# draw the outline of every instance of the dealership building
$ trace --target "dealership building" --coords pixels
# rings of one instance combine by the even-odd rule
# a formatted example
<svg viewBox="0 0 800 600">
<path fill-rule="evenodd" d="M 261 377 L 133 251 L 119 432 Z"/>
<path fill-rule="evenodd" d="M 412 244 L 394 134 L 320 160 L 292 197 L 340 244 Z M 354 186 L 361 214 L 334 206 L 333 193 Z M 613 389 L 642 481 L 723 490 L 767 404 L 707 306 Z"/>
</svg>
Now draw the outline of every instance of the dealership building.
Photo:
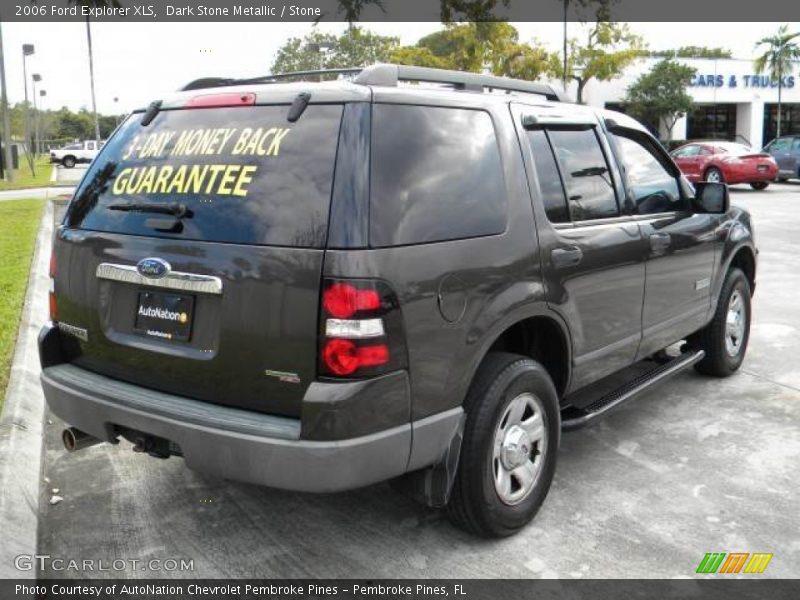
<svg viewBox="0 0 800 600">
<path fill-rule="evenodd" d="M 755 74 L 752 59 L 676 59 L 681 62 L 695 68 L 696 74 L 686 91 L 694 100 L 693 110 L 677 121 L 669 137 L 662 124 L 660 134 L 663 139 L 724 139 L 741 142 L 760 148 L 775 137 L 777 128 L 777 109 L 778 92 L 777 81 L 771 81 L 768 76 Z M 590 81 L 584 91 L 584 102 L 590 105 L 624 111 L 624 98 L 628 87 L 642 74 L 648 72 L 660 58 L 641 59 L 625 71 L 622 77 L 608 82 Z M 793 73 L 783 77 L 781 135 L 800 132 L 800 65 L 796 65 Z"/>
</svg>

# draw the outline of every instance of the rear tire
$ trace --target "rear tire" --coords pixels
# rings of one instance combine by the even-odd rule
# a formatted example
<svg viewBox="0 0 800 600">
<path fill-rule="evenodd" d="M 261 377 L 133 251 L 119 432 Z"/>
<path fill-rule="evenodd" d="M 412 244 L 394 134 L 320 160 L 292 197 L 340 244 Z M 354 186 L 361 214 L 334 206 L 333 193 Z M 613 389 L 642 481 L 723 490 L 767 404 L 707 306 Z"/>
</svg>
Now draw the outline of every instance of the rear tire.
<svg viewBox="0 0 800 600">
<path fill-rule="evenodd" d="M 543 365 L 523 356 L 505 353 L 490 353 L 482 363 L 465 400 L 466 421 L 459 463 L 447 513 L 456 525 L 472 533 L 486 537 L 504 537 L 516 533 L 532 519 L 545 499 L 553 478 L 560 435 L 560 416 L 557 391 Z"/>
<path fill-rule="evenodd" d="M 695 365 L 697 371 L 704 374 L 719 377 L 726 377 L 734 373 L 742 364 L 746 351 L 749 338 L 751 314 L 751 294 L 749 280 L 739 268 L 733 268 L 728 273 L 722 288 L 714 316 L 710 323 L 693 337 L 692 346 L 706 351 L 705 357 Z"/>
<path fill-rule="evenodd" d="M 704 180 L 708 182 L 716 182 L 720 183 L 724 182 L 724 179 L 722 173 L 717 167 L 711 167 L 707 169 L 704 175 Z"/>
<path fill-rule="evenodd" d="M 754 190 L 760 191 L 765 189 L 769 186 L 769 182 L 751 182 L 750 185 Z"/>
<path fill-rule="evenodd" d="M 67 156 L 63 158 L 62 163 L 65 168 L 72 168 L 74 167 L 76 163 L 76 159 L 71 156 Z"/>
</svg>

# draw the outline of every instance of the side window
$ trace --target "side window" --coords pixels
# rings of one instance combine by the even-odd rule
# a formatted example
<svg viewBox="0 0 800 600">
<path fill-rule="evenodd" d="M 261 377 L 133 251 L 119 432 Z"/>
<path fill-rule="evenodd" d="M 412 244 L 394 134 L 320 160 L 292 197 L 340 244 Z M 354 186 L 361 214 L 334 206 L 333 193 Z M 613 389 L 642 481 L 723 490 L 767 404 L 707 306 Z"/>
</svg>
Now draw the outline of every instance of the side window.
<svg viewBox="0 0 800 600">
<path fill-rule="evenodd" d="M 794 138 L 794 140 L 792 146 L 792 150 L 800 150 L 800 138 Z"/>
<path fill-rule="evenodd" d="M 778 138 L 771 143 L 770 147 L 770 151 L 785 151 L 790 148 L 791 140 L 790 138 Z"/>
<path fill-rule="evenodd" d="M 570 219 L 563 187 L 553 152 L 544 130 L 532 130 L 527 132 L 528 139 L 530 144 L 541 196 L 548 220 L 553 223 L 569 222 Z"/>
<path fill-rule="evenodd" d="M 701 151 L 701 147 L 696 145 L 689 145 L 679 149 L 674 154 L 675 157 L 680 158 L 685 158 L 692 157 L 698 155 Z"/>
<path fill-rule="evenodd" d="M 638 214 L 651 214 L 681 210 L 686 206 L 680 194 L 677 178 L 670 173 L 660 159 L 648 146 L 647 139 L 636 135 L 612 134 L 612 138 L 615 142 L 624 171 L 630 193 Z"/>
<path fill-rule="evenodd" d="M 698 146 L 699 152 L 698 150 L 698 155 L 707 156 L 712 154 L 712 151 L 706 146 Z"/>
<path fill-rule="evenodd" d="M 507 193 L 496 135 L 491 118 L 486 111 L 405 105 L 375 104 L 373 111 L 371 159 L 370 214 L 370 246 L 377 247 L 432 242 L 498 234 L 505 231 L 507 218 Z"/>
<path fill-rule="evenodd" d="M 570 215 L 573 221 L 577 221 L 613 217 L 617 217 L 619 213 L 614 186 L 609 167 L 594 129 L 573 130 L 567 129 L 547 131 L 558 162 L 566 190 Z"/>
<path fill-rule="evenodd" d="M 93 141 L 88 141 L 86 147 L 89 150 L 95 150 L 95 142 Z"/>
</svg>

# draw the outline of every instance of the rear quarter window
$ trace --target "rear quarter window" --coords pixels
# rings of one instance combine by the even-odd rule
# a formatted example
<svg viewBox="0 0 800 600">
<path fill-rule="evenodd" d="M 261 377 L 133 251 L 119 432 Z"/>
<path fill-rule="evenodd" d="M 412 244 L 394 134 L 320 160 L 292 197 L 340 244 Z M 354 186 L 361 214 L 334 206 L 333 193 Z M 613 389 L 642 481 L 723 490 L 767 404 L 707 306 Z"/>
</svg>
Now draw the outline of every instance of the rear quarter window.
<svg viewBox="0 0 800 600">
<path fill-rule="evenodd" d="M 425 243 L 498 234 L 506 230 L 507 195 L 495 130 L 490 115 L 485 111 L 453 108 L 379 104 L 373 107 L 370 202 L 370 246 L 378 247 Z"/>
<path fill-rule="evenodd" d="M 311 105 L 296 123 L 287 122 L 288 105 L 162 110 L 148 126 L 141 127 L 141 114 L 132 115 L 105 146 L 80 185 L 64 219 L 67 226 L 89 230 L 178 239 L 277 246 L 324 247 L 342 105 Z M 189 212 L 171 232 L 153 228 L 153 222 L 170 216 L 122 209 L 127 204 L 182 204 Z"/>
</svg>

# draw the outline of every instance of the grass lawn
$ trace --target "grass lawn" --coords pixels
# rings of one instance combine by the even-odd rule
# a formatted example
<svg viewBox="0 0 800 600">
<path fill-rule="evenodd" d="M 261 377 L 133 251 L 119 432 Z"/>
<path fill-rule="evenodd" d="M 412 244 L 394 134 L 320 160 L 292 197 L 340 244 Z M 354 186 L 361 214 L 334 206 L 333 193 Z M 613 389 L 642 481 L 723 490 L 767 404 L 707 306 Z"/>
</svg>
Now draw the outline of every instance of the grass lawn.
<svg viewBox="0 0 800 600">
<path fill-rule="evenodd" d="M 42 156 L 38 158 L 34 165 L 36 176 L 32 176 L 27 160 L 24 156 L 20 156 L 19 161 L 20 168 L 15 171 L 15 179 L 12 184 L 0 178 L 0 191 L 40 187 L 47 187 L 51 185 L 50 180 L 53 166 L 49 161 L 49 156 Z"/>
<path fill-rule="evenodd" d="M 5 397 L 5 392 L 19 324 L 20 315 L 25 296 L 33 251 L 45 201 L 41 199 L 0 201 L 0 410 Z"/>
</svg>

